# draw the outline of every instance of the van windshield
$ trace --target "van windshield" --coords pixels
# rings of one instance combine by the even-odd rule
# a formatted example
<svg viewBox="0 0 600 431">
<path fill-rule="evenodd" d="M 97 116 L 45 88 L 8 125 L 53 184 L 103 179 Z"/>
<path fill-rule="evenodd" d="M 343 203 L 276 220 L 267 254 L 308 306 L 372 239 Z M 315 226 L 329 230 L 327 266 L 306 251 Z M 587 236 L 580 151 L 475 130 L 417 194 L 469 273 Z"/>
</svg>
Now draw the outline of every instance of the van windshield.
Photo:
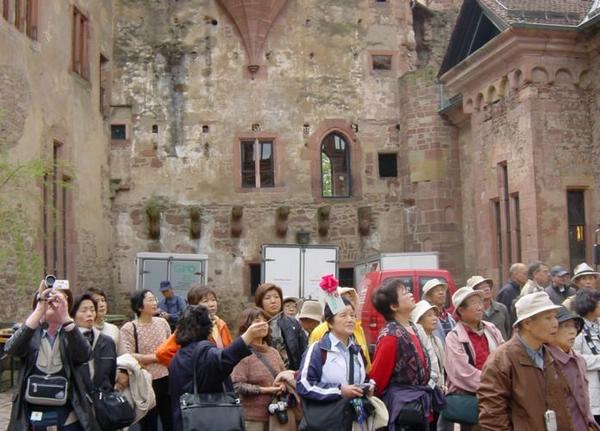
<svg viewBox="0 0 600 431">
<path fill-rule="evenodd" d="M 413 277 L 411 276 L 399 276 L 401 277 L 396 276 L 396 277 L 393 276 L 391 277 L 386 278 L 381 282 L 389 280 L 400 280 L 405 287 L 408 292 L 412 293 L 413 291 Z"/>
</svg>

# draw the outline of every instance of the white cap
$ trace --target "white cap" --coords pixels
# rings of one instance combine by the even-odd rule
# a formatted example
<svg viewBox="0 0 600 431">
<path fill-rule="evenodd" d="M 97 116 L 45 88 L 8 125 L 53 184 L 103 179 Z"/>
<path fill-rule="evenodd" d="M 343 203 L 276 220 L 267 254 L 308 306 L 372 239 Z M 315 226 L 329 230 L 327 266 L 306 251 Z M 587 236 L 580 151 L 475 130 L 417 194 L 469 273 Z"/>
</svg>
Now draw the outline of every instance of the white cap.
<svg viewBox="0 0 600 431">
<path fill-rule="evenodd" d="M 483 298 L 484 295 L 482 291 L 474 290 L 470 287 L 462 287 L 456 291 L 452 297 L 452 303 L 457 310 L 467 298 L 477 295 Z"/>
<path fill-rule="evenodd" d="M 415 307 L 411 313 L 411 321 L 415 323 L 419 323 L 418 322 L 423 315 L 428 311 L 432 309 L 435 309 L 436 307 L 425 300 L 422 300 L 417 303 Z"/>
<path fill-rule="evenodd" d="M 553 303 L 546 292 L 536 292 L 525 295 L 515 302 L 515 306 L 517 318 L 513 325 L 514 326 L 526 319 L 543 312 L 551 310 L 557 310 L 562 307 Z"/>
<path fill-rule="evenodd" d="M 447 283 L 444 282 L 436 278 L 433 278 L 425 283 L 422 290 L 422 296 L 424 297 L 434 288 L 438 286 L 444 286 L 447 290 L 448 286 Z"/>
</svg>

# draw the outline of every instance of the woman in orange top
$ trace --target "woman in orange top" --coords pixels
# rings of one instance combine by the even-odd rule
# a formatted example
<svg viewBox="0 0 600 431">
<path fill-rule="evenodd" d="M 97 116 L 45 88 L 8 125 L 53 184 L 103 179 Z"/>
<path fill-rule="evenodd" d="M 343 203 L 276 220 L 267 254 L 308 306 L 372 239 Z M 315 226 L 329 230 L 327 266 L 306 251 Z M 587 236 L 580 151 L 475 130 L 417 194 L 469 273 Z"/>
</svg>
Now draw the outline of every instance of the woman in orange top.
<svg viewBox="0 0 600 431">
<path fill-rule="evenodd" d="M 189 305 L 203 304 L 208 308 L 210 316 L 213 322 L 212 335 L 208 338 L 216 344 L 220 349 L 228 346 L 232 343 L 232 338 L 228 327 L 225 321 L 219 318 L 216 314 L 218 304 L 216 292 L 210 286 L 196 284 L 191 287 L 187 295 L 187 300 Z M 181 346 L 176 343 L 174 332 L 169 338 L 156 349 L 156 357 L 159 362 L 167 367 Z"/>
</svg>

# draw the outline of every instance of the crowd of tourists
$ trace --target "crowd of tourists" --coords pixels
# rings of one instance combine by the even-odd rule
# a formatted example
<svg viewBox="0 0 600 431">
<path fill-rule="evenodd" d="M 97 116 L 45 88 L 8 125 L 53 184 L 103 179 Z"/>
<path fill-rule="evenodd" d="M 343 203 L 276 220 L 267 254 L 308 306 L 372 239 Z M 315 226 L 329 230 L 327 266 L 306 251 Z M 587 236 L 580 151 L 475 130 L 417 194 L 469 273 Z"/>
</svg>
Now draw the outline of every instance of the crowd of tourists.
<svg viewBox="0 0 600 431">
<path fill-rule="evenodd" d="M 160 284 L 161 301 L 149 290 L 136 291 L 130 299 L 134 319 L 119 327 L 105 321 L 108 297 L 97 287 L 73 297 L 70 290 L 54 288 L 42 280 L 33 302 L 33 311 L 6 344 L 6 351 L 19 359 L 20 371 L 9 424 L 9 431 L 38 430 L 90 431 L 126 429 L 134 424 L 143 431 L 158 430 L 226 430 L 269 431 L 282 430 L 375 430 L 406 431 L 453 430 L 457 423 L 462 430 L 600 430 L 600 307 L 599 274 L 584 262 L 571 273 L 563 267 L 536 262 L 528 266 L 517 262 L 510 267 L 510 282 L 497 291 L 491 279 L 475 275 L 451 295 L 451 306 L 447 308 L 448 286 L 443 280 L 431 279 L 422 288 L 419 302 L 415 303 L 411 289 L 396 278 L 386 279 L 369 299 L 385 321 L 371 353 L 358 315 L 359 297 L 353 288 L 339 287 L 332 294 L 340 300 L 336 303 L 284 297 L 281 288 L 271 282 L 258 286 L 253 303 L 242 311 L 234 331 L 218 316 L 219 300 L 216 289 L 205 285 L 192 285 L 186 299 L 176 296 L 168 280 Z"/>
</svg>

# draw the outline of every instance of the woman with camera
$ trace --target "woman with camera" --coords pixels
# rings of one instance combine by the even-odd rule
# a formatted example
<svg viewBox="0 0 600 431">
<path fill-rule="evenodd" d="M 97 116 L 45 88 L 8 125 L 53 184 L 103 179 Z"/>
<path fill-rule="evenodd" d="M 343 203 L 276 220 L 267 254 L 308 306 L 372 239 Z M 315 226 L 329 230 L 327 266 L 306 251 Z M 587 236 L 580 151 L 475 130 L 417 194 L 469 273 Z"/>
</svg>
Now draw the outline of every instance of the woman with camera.
<svg viewBox="0 0 600 431">
<path fill-rule="evenodd" d="M 248 346 L 254 341 L 265 337 L 268 333 L 268 324 L 264 322 L 255 322 L 250 324 L 243 334 L 237 338 L 227 347 L 223 349 L 216 347 L 210 339 L 213 324 L 209 311 L 206 306 L 200 304 L 186 308 L 178 322 L 175 334 L 177 342 L 181 347 L 169 365 L 170 379 L 169 389 L 172 402 L 173 430 L 183 430 L 183 420 L 180 405 L 180 397 L 186 393 L 194 393 L 194 375 L 195 373 L 198 393 L 221 393 L 225 390 L 229 392 L 233 390 L 230 375 L 236 365 L 244 358 L 252 354 Z M 219 418 L 211 418 L 216 424 Z"/>
<path fill-rule="evenodd" d="M 73 300 L 69 290 L 47 288 L 46 281 L 42 281 L 35 297 L 33 311 L 6 344 L 6 352 L 20 359 L 20 367 L 18 389 L 14 398 L 8 431 L 54 428 L 61 431 L 78 431 L 99 430 L 92 416 L 91 406 L 86 398 L 86 389 L 76 372 L 76 368 L 90 360 L 91 346 L 76 326 L 68 311 Z"/>
<path fill-rule="evenodd" d="M 355 324 L 355 312 L 350 301 L 343 299 L 343 307 L 334 315 L 328 303 L 324 309 L 324 317 L 329 330 L 320 340 L 310 345 L 303 358 L 297 378 L 296 387 L 299 394 L 303 398 L 304 416 L 299 429 L 315 430 L 320 429 L 326 431 L 326 427 L 331 426 L 345 431 L 351 430 L 356 417 L 353 413 L 356 406 L 351 404 L 351 400 L 362 398 L 371 388 L 367 383 L 366 362 L 359 347 L 355 341 L 353 335 Z"/>
<path fill-rule="evenodd" d="M 246 431 L 269 431 L 269 408 L 273 401 L 272 413 L 278 413 L 278 419 L 283 412 L 278 411 L 278 398 L 285 390 L 285 384 L 275 382 L 277 375 L 284 370 L 284 364 L 277 350 L 270 346 L 270 340 L 269 327 L 265 326 L 264 331 L 251 341 L 249 347 L 252 352 L 250 356 L 243 359 L 236 365 L 231 376 L 236 392 L 241 396 L 245 414 L 245 423 Z M 269 317 L 262 309 L 255 307 L 249 307 L 244 310 L 239 320 L 238 333 L 243 334 L 252 323 L 267 322 Z"/>
</svg>

